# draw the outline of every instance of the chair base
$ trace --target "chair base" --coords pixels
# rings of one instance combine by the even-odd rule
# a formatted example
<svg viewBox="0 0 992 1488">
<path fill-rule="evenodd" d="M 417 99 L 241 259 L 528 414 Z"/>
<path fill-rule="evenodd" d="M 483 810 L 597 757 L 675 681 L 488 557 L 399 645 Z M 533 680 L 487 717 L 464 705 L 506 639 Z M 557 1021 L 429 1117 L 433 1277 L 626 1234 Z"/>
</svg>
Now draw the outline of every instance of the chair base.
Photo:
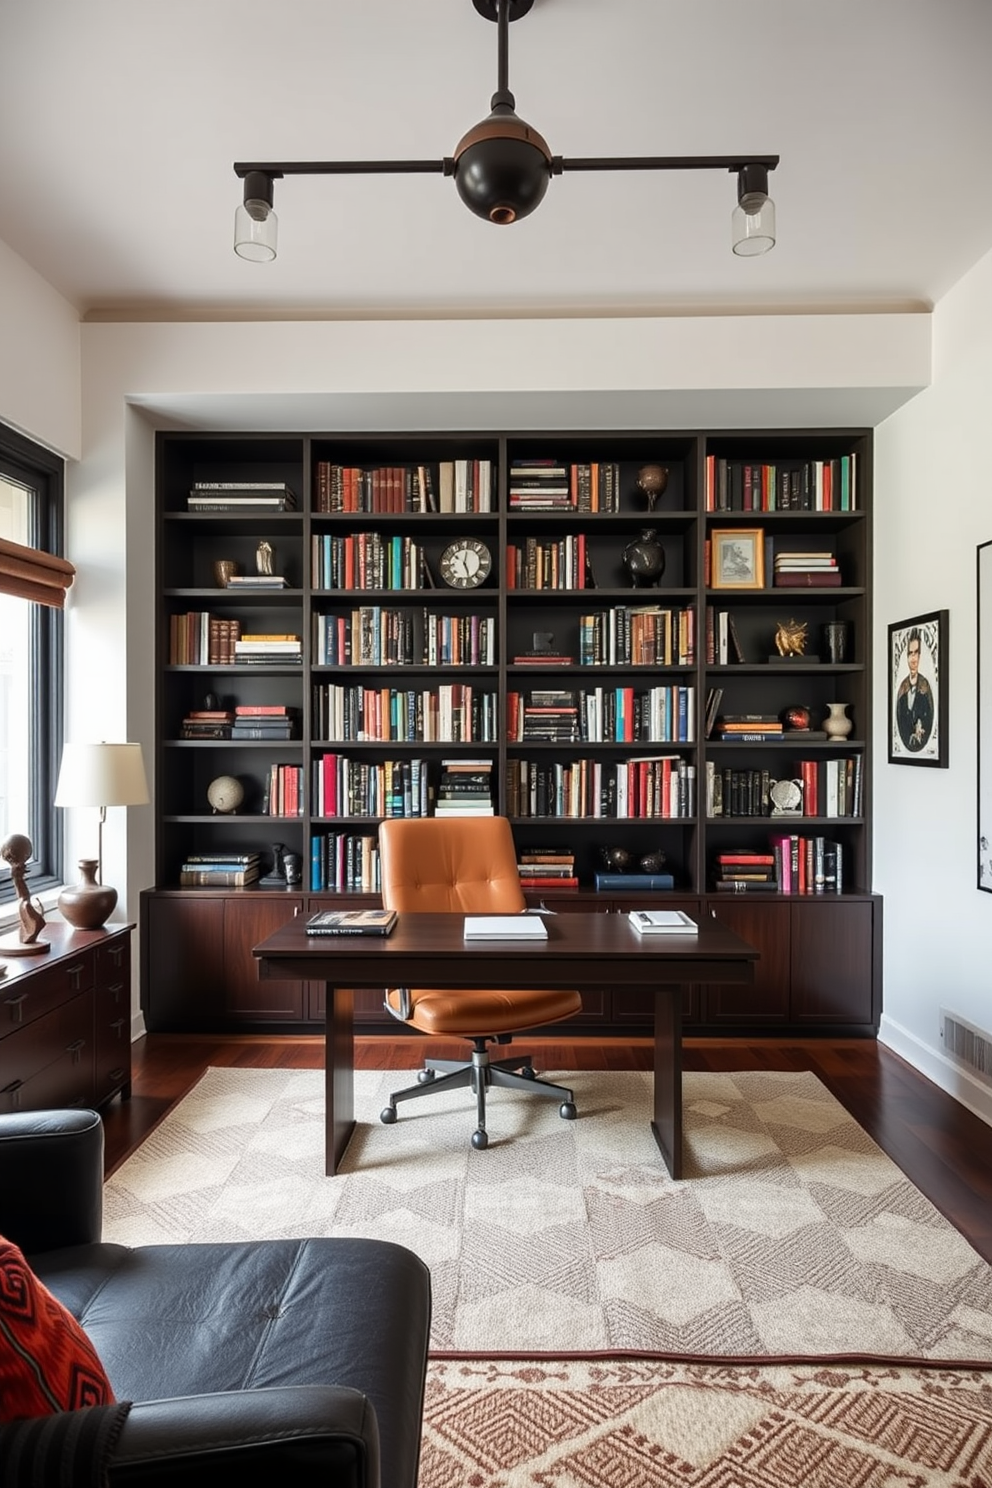
<svg viewBox="0 0 992 1488">
<path fill-rule="evenodd" d="M 397 1118 L 396 1103 L 456 1088 L 469 1087 L 475 1092 L 477 1107 L 477 1127 L 471 1138 L 473 1148 L 483 1151 L 488 1145 L 486 1126 L 486 1091 L 493 1086 L 560 1100 L 559 1114 L 564 1119 L 575 1119 L 577 1115 L 572 1090 L 539 1078 L 533 1069 L 532 1056 L 521 1053 L 515 1057 L 490 1061 L 486 1038 L 473 1039 L 472 1062 L 428 1059 L 416 1085 L 407 1087 L 390 1095 L 388 1105 L 379 1113 L 383 1124 L 393 1124 Z"/>
</svg>

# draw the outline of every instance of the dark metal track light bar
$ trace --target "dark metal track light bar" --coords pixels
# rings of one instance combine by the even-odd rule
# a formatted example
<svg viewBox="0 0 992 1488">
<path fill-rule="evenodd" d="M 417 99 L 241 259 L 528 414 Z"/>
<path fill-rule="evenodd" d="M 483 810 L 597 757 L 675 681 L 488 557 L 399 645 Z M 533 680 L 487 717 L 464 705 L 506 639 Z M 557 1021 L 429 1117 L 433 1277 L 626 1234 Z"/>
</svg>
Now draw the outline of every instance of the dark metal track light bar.
<svg viewBox="0 0 992 1488">
<path fill-rule="evenodd" d="M 473 0 L 476 11 L 498 24 L 498 80 L 489 115 L 466 133 L 451 156 L 439 160 L 286 162 L 234 163 L 235 174 L 244 181 L 243 205 L 238 206 L 235 223 L 235 252 L 252 261 L 270 261 L 276 257 L 277 221 L 273 206 L 273 181 L 290 175 L 439 174 L 453 177 L 460 197 L 473 213 L 498 225 L 507 225 L 530 214 L 543 199 L 552 176 L 575 171 L 667 171 L 721 169 L 738 175 L 737 205 L 732 217 L 732 247 L 738 255 L 756 256 L 775 246 L 775 207 L 768 195 L 768 173 L 780 163 L 778 155 L 567 157 L 553 155 L 542 136 L 516 114 L 514 97 L 508 86 L 508 25 L 528 12 L 534 0 Z"/>
</svg>

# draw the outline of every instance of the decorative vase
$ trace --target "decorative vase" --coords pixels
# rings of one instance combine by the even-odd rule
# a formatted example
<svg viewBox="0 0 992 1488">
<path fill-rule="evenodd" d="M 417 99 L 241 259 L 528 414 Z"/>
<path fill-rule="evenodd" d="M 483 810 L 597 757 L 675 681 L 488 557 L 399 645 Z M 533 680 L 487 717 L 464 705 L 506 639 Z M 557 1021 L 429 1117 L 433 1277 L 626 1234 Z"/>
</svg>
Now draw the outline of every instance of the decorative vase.
<svg viewBox="0 0 992 1488">
<path fill-rule="evenodd" d="M 58 907 L 64 919 L 77 929 L 96 930 L 103 926 L 115 907 L 118 897 L 116 889 L 99 883 L 97 879 L 98 861 L 87 859 L 79 861 L 80 883 L 62 890 L 58 900 Z"/>
<path fill-rule="evenodd" d="M 623 550 L 622 560 L 633 587 L 646 587 L 657 584 L 665 570 L 665 554 L 664 549 L 654 529 L 642 529 L 639 536 L 627 544 Z"/>
<path fill-rule="evenodd" d="M 846 710 L 849 704 L 842 702 L 832 702 L 827 704 L 828 713 L 824 723 L 824 730 L 827 734 L 828 742 L 842 743 L 847 739 L 853 728 L 852 720 L 846 714 Z"/>
</svg>

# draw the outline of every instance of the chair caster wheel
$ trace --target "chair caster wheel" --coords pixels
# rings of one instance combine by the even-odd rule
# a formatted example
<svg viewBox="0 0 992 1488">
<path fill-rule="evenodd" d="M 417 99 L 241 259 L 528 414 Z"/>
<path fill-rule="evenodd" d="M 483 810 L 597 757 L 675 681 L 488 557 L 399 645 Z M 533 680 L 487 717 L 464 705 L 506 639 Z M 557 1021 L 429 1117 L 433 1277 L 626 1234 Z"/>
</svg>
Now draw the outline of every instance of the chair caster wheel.
<svg viewBox="0 0 992 1488">
<path fill-rule="evenodd" d="M 380 1113 L 380 1121 L 384 1124 L 394 1124 L 397 1119 L 397 1111 L 395 1106 L 386 1106 Z"/>
<path fill-rule="evenodd" d="M 436 1071 L 432 1069 L 423 1069 L 417 1073 L 417 1083 L 422 1085 L 430 1083 L 435 1079 Z"/>
<path fill-rule="evenodd" d="M 577 1111 L 574 1102 L 568 1101 L 561 1104 L 559 1110 L 560 1117 L 565 1120 L 575 1120 L 577 1117 Z"/>
<path fill-rule="evenodd" d="M 485 1150 L 488 1145 L 488 1136 L 486 1130 L 479 1128 L 473 1134 L 471 1140 L 471 1144 L 475 1150 Z"/>
<path fill-rule="evenodd" d="M 536 1079 L 536 1073 L 532 1066 L 527 1065 L 520 1068 L 519 1073 L 522 1077 L 531 1080 Z"/>
</svg>

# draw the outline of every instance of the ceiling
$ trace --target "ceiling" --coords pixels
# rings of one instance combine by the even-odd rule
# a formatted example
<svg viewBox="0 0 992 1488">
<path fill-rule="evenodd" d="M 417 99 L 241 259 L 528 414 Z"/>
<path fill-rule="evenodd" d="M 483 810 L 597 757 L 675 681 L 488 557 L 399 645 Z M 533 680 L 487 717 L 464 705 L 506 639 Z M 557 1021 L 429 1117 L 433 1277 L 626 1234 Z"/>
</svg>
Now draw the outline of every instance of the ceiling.
<svg viewBox="0 0 992 1488">
<path fill-rule="evenodd" d="M 574 173 L 556 177 L 534 216 L 504 229 L 474 219 L 442 175 L 306 178 L 275 182 L 281 251 L 274 265 L 246 264 L 232 252 L 233 215 L 240 196 L 233 160 L 442 158 L 487 111 L 496 83 L 496 27 L 459 0 L 0 0 L 0 237 L 89 318 L 200 316 L 395 317 L 929 309 L 992 245 L 992 197 L 988 154 L 992 133 L 992 3 L 976 0 L 541 0 L 509 29 L 509 73 L 519 112 L 560 155 L 779 153 L 782 162 L 769 181 L 778 212 L 779 245 L 762 259 L 737 259 L 729 249 L 735 179 L 722 173 Z"/>
</svg>

